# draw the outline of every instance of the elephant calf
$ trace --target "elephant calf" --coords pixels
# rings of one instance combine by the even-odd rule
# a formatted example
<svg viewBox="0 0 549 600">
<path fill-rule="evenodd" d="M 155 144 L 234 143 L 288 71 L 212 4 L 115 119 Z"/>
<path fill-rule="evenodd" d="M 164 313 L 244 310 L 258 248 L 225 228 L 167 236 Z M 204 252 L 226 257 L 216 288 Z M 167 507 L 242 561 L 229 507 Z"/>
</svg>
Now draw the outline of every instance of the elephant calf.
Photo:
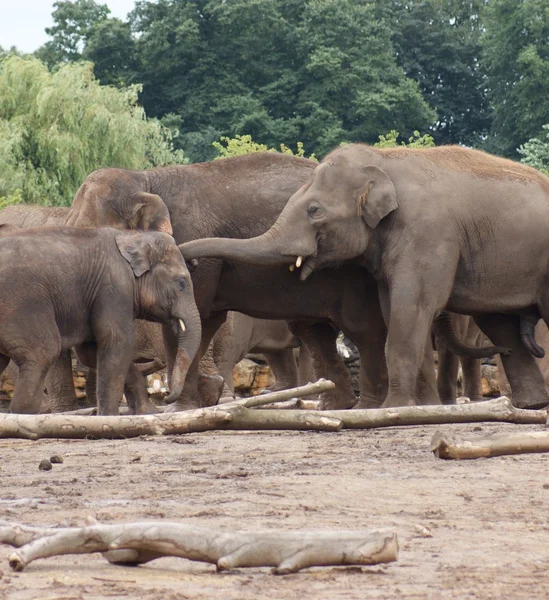
<svg viewBox="0 0 549 600">
<path fill-rule="evenodd" d="M 17 413 L 33 413 L 39 411 L 46 371 L 62 351 L 75 346 L 81 362 L 98 370 L 97 398 L 99 415 L 118 414 L 118 401 L 125 392 L 131 412 L 136 413 L 147 399 L 143 386 L 136 385 L 137 369 L 132 363 L 134 339 L 134 317 L 165 323 L 166 332 L 172 340 L 177 327 L 177 345 L 170 381 L 171 397 L 174 401 L 181 393 L 188 368 L 196 353 L 200 340 L 200 323 L 189 272 L 172 237 L 166 233 L 123 231 L 111 229 L 83 230 L 66 227 L 20 230 L 0 237 L 0 374 L 11 359 L 18 365 L 20 372 L 10 409 Z"/>
</svg>

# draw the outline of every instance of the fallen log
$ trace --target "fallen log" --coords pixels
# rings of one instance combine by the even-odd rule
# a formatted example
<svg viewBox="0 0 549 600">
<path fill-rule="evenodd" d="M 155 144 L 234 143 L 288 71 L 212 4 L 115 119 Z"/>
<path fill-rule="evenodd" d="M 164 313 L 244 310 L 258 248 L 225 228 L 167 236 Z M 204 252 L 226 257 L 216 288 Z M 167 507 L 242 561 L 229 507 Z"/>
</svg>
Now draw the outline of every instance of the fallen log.
<svg viewBox="0 0 549 600">
<path fill-rule="evenodd" d="M 0 524 L 0 542 L 22 547 L 9 556 L 9 565 L 16 571 L 22 571 L 35 559 L 70 554 L 82 554 L 100 552 L 113 564 L 124 565 L 142 564 L 160 557 L 172 556 L 216 564 L 218 571 L 241 567 L 256 567 L 273 566 L 276 574 L 294 573 L 304 568 L 315 566 L 368 565 L 397 561 L 398 545 L 396 533 L 388 529 L 372 530 L 332 531 L 248 532 L 242 531 L 224 532 L 204 527 L 175 523 L 150 521 L 146 522 L 59 529 L 27 527 L 4 522 Z"/>
<path fill-rule="evenodd" d="M 414 406 L 380 409 L 334 410 L 322 411 L 323 415 L 341 420 L 345 429 L 364 429 L 380 427 L 433 424 L 479 422 L 507 422 L 521 424 L 532 424 L 547 423 L 547 412 L 543 410 L 528 410 L 515 408 L 507 397 L 503 396 L 492 400 L 456 405 L 442 405 Z"/>
<path fill-rule="evenodd" d="M 240 399 L 229 402 L 223 404 L 224 407 L 231 406 L 243 406 L 249 408 L 263 406 L 269 404 L 306 396 L 310 394 L 316 394 L 336 388 L 332 381 L 321 378 L 316 382 L 293 388 Z"/>
<path fill-rule="evenodd" d="M 542 453 L 549 452 L 549 433 L 544 431 L 534 432 L 502 433 L 488 436 L 466 439 L 459 441 L 440 432 L 436 432 L 431 439 L 430 449 L 437 458 L 461 460 L 530 453 Z"/>
<path fill-rule="evenodd" d="M 256 410 L 247 408 L 243 406 L 231 406 L 229 409 L 233 418 L 223 425 L 223 429 L 240 430 L 305 430 L 328 431 L 340 431 L 342 427 L 342 420 L 325 415 L 323 411 L 286 410 L 288 409 Z M 225 403 L 224 408 L 229 407 Z"/>
<path fill-rule="evenodd" d="M 56 414 L 30 415 L 12 414 L 0 414 L 0 438 L 20 438 L 34 440 L 42 438 L 93 439 L 116 439 L 136 437 L 143 435 L 165 435 L 180 434 L 218 429 L 232 419 L 231 413 L 223 407 L 212 407 L 174 413 L 133 416 L 87 416 Z"/>
</svg>

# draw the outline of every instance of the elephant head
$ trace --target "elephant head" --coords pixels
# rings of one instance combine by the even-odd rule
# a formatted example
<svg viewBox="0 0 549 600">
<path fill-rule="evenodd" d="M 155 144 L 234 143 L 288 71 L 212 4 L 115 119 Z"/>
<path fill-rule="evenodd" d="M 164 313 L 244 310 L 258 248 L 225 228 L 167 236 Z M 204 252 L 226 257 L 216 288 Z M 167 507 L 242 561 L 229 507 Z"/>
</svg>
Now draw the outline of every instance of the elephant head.
<svg viewBox="0 0 549 600">
<path fill-rule="evenodd" d="M 261 265 L 295 264 L 301 271 L 301 280 L 306 279 L 315 269 L 342 261 L 357 258 L 365 253 L 381 220 L 398 208 L 395 187 L 386 173 L 375 165 L 359 165 L 329 157 L 316 168 L 308 182 L 292 196 L 273 226 L 263 235 L 245 240 L 210 238 L 193 241 L 181 245 L 180 249 L 186 259 L 205 257 L 215 257 Z"/>
<path fill-rule="evenodd" d="M 168 234 L 156 232 L 119 232 L 115 238 L 120 254 L 130 265 L 136 280 L 134 299 L 135 317 L 163 323 L 170 323 L 177 332 L 177 351 L 170 379 L 170 394 L 167 399 L 168 403 L 174 401 L 181 395 L 188 369 L 198 349 L 201 337 L 201 321 L 195 302 L 192 281 L 185 263 L 172 237 Z"/>
<path fill-rule="evenodd" d="M 66 224 L 70 226 L 83 228 L 110 227 L 118 229 L 130 229 L 146 231 L 161 231 L 169 234 L 173 233 L 168 209 L 160 196 L 149 192 L 150 187 L 147 172 L 132 171 L 111 168 L 98 170 L 89 175 L 76 193 Z"/>
</svg>

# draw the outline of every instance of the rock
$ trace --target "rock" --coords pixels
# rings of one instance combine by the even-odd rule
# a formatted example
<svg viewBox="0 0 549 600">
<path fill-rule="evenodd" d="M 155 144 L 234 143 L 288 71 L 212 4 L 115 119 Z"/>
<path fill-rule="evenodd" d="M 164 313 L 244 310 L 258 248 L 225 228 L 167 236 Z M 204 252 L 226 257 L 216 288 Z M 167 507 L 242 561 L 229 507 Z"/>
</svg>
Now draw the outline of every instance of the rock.
<svg viewBox="0 0 549 600">
<path fill-rule="evenodd" d="M 64 461 L 63 457 L 59 455 L 54 455 L 50 457 L 50 462 L 53 464 L 62 464 Z"/>
<path fill-rule="evenodd" d="M 271 387 L 274 384 L 275 380 L 269 367 L 265 365 L 260 365 L 247 358 L 245 358 L 235 366 L 233 373 L 233 381 L 235 392 L 244 395 L 257 395 L 263 389 Z"/>
<path fill-rule="evenodd" d="M 38 469 L 44 471 L 48 471 L 52 470 L 52 464 L 49 459 L 43 459 L 40 463 Z"/>
<path fill-rule="evenodd" d="M 500 391 L 500 387 L 498 381 L 498 370 L 496 366 L 485 364 L 481 365 L 482 385 L 482 392 L 483 396 L 496 397 L 501 395 Z"/>
</svg>

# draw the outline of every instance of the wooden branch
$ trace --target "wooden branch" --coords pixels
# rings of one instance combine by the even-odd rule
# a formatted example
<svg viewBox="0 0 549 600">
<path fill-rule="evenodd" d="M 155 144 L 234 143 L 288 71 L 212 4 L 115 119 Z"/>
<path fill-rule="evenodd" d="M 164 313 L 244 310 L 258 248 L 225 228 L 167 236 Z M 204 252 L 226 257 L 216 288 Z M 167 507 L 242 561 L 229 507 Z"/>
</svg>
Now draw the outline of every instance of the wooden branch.
<svg viewBox="0 0 549 600">
<path fill-rule="evenodd" d="M 101 552 L 114 564 L 142 564 L 159 557 L 172 556 L 216 564 L 218 571 L 240 567 L 274 566 L 277 574 L 293 573 L 310 566 L 366 565 L 397 561 L 398 545 L 396 533 L 387 529 L 382 530 L 261 532 L 223 532 L 208 528 L 178 523 L 148 522 L 108 525 L 96 525 L 80 528 L 53 529 L 31 528 L 16 524 L 0 526 L 0 542 L 16 545 L 24 540 L 25 544 L 9 557 L 9 564 L 15 571 L 21 571 L 36 559 L 62 555 Z"/>
<path fill-rule="evenodd" d="M 233 417 L 224 407 L 212 407 L 188 411 L 151 415 L 129 416 L 85 416 L 56 414 L 34 415 L 0 414 L 0 438 L 22 438 L 26 439 L 57 438 L 81 439 L 85 438 L 104 439 L 130 438 L 142 435 L 165 435 L 189 433 L 221 428 Z"/>
<path fill-rule="evenodd" d="M 316 382 L 297 387 L 279 391 L 236 400 L 223 404 L 224 407 L 233 406 L 244 406 L 248 408 L 256 407 L 300 397 L 312 394 L 316 394 L 336 388 L 332 381 L 321 378 Z"/>
<path fill-rule="evenodd" d="M 457 441 L 453 438 L 445 435 L 441 432 L 436 432 L 432 438 L 430 448 L 437 458 L 461 460 L 528 453 L 540 453 L 549 452 L 549 432 L 539 431 L 537 432 L 525 432 L 497 434 L 482 437 L 470 438 L 461 441 Z"/>
<path fill-rule="evenodd" d="M 547 423 L 547 412 L 543 410 L 528 410 L 515 408 L 507 397 L 503 396 L 492 400 L 458 405 L 445 405 L 415 406 L 381 409 L 336 410 L 322 411 L 323 415 L 341 420 L 344 428 L 366 429 L 380 427 L 412 425 L 477 422 L 505 422 L 525 424 L 532 424 Z"/>
<path fill-rule="evenodd" d="M 233 418 L 223 426 L 224 429 L 241 430 L 305 430 L 328 431 L 339 431 L 343 428 L 341 419 L 326 416 L 322 411 L 308 411 L 279 409 L 281 410 L 255 410 L 240 406 L 232 406 L 229 410 Z M 229 407 L 225 403 L 224 408 Z"/>
</svg>

